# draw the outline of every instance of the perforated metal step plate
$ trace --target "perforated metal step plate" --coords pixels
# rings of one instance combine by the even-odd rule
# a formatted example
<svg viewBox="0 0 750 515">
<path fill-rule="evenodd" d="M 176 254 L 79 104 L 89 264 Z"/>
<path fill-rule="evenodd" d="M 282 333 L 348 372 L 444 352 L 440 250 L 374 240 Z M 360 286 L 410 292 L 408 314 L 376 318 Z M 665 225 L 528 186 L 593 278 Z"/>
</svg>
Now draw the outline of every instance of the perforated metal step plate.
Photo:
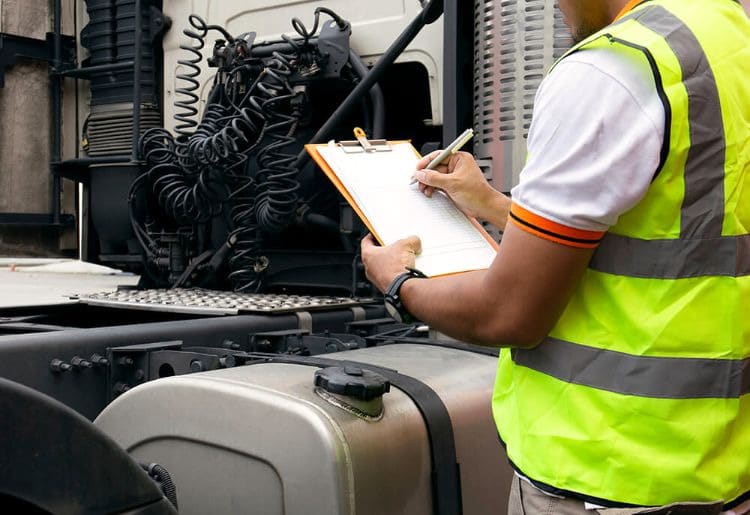
<svg viewBox="0 0 750 515">
<path fill-rule="evenodd" d="M 275 314 L 302 311 L 309 311 L 350 307 L 378 302 L 371 298 L 330 297 L 274 294 L 248 294 L 200 289 L 154 289 L 150 290 L 125 290 L 73 296 L 80 303 L 95 306 L 207 315 L 233 315 L 247 313 Z"/>
</svg>

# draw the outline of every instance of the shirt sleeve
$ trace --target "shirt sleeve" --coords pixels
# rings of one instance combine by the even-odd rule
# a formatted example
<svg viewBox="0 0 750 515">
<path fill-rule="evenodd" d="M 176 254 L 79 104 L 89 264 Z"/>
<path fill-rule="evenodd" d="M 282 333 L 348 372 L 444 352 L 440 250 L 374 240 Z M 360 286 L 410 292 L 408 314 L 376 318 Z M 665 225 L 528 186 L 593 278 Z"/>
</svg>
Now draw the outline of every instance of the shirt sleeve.
<svg viewBox="0 0 750 515">
<path fill-rule="evenodd" d="M 561 62 L 545 80 L 537 93 L 528 141 L 528 161 L 521 174 L 519 183 L 512 191 L 513 205 L 510 218 L 516 225 L 539 236 L 572 246 L 595 246 L 605 231 L 617 222 L 619 216 L 634 206 L 645 194 L 659 166 L 664 130 L 664 110 L 651 77 L 643 72 L 643 68 L 623 60 L 613 60 L 612 53 L 592 50 L 573 55 Z"/>
</svg>

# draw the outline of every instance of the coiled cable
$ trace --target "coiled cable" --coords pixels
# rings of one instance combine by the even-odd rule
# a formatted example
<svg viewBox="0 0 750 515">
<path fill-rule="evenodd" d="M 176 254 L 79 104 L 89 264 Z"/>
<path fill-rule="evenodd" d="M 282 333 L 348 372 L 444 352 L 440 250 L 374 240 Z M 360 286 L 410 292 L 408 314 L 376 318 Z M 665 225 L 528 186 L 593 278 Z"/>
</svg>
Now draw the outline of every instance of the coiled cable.
<svg viewBox="0 0 750 515">
<path fill-rule="evenodd" d="M 258 88 L 263 97 L 260 106 L 266 118 L 266 134 L 268 142 L 259 152 L 257 159 L 259 168 L 256 174 L 257 196 L 255 209 L 257 220 L 261 229 L 269 233 L 279 233 L 288 227 L 294 218 L 298 200 L 297 191 L 301 188 L 297 179 L 298 169 L 293 165 L 297 157 L 286 150 L 296 141 L 293 136 L 299 122 L 299 113 L 291 105 L 296 96 L 288 80 L 292 72 L 288 58 L 277 52 L 267 64 L 264 75 L 264 80 L 259 81 Z M 260 98 L 252 98 L 251 103 L 258 104 Z"/>
<path fill-rule="evenodd" d="M 178 65 L 188 70 L 176 75 L 177 82 L 187 84 L 174 90 L 178 99 L 173 103 L 179 111 L 173 116 L 177 122 L 175 130 L 179 137 L 187 138 L 198 124 L 195 118 L 199 111 L 196 105 L 199 101 L 198 91 L 201 83 L 197 80 L 201 73 L 200 64 L 203 58 L 201 51 L 205 45 L 205 39 L 209 31 L 208 26 L 204 20 L 196 15 L 190 15 L 188 21 L 192 28 L 183 29 L 183 34 L 192 40 L 191 44 L 182 44 L 179 48 L 193 57 L 178 59 Z"/>
<path fill-rule="evenodd" d="M 245 163 L 249 154 L 259 142 L 264 129 L 265 121 L 262 112 L 245 107 L 241 108 L 216 102 L 207 105 L 203 118 L 193 134 L 188 139 L 186 144 L 187 152 L 191 161 L 197 169 L 204 167 L 213 167 L 233 171 Z M 216 88 L 222 89 L 223 85 L 217 85 Z"/>
<path fill-rule="evenodd" d="M 229 196 L 229 192 L 220 172 L 209 167 L 205 167 L 195 175 L 185 174 L 182 168 L 176 163 L 175 150 L 178 146 L 170 133 L 163 129 L 150 129 L 141 136 L 139 146 L 148 168 L 147 174 L 154 194 L 162 211 L 175 221 L 178 225 L 188 225 L 207 222 L 221 212 L 223 204 Z"/>
<path fill-rule="evenodd" d="M 229 43 L 234 42 L 234 38 L 222 27 L 218 25 L 209 25 L 199 16 L 192 14 L 187 18 L 191 27 L 183 29 L 183 34 L 192 40 L 191 44 L 182 44 L 179 48 L 193 57 L 179 59 L 177 63 L 188 70 L 176 75 L 177 80 L 187 85 L 175 89 L 175 94 L 183 98 L 174 102 L 175 107 L 180 110 L 174 117 L 178 123 L 175 128 L 178 137 L 187 137 L 198 124 L 195 119 L 199 111 L 196 105 L 199 101 L 199 97 L 196 92 L 200 89 L 200 83 L 197 78 L 201 75 L 200 64 L 203 58 L 202 51 L 205 46 L 205 40 L 209 31 L 214 30 L 220 32 Z"/>
<path fill-rule="evenodd" d="M 291 23 L 301 39 L 284 38 L 289 50 L 277 51 L 262 59 L 253 57 L 242 38 L 236 40 L 221 27 L 208 24 L 196 14 L 189 17 L 189 27 L 182 32 L 192 41 L 180 47 L 188 55 L 177 62 L 184 69 L 177 76 L 180 87 L 176 89 L 175 137 L 163 129 L 148 130 L 142 135 L 139 146 L 148 171 L 138 178 L 131 189 L 131 197 L 147 183 L 165 218 L 157 218 L 171 229 L 202 224 L 207 231 L 212 220 L 221 215 L 228 217 L 229 233 L 225 245 L 230 271 L 228 277 L 235 291 L 255 292 L 260 290 L 270 262 L 260 253 L 267 235 L 280 233 L 288 228 L 295 219 L 299 202 L 299 169 L 295 163 L 297 156 L 291 153 L 300 120 L 304 89 L 295 90 L 290 83 L 291 74 L 302 69 L 307 73 L 318 70 L 319 55 L 310 41 L 318 32 L 321 14 L 329 14 L 342 29 L 348 29 L 348 23 L 327 8 L 317 8 L 311 31 L 296 17 Z M 228 43 L 223 60 L 201 119 L 197 121 L 202 54 L 208 32 L 218 30 Z M 159 240 L 136 220 L 131 201 L 131 217 L 136 235 L 148 258 L 155 262 L 172 252 L 159 247 Z M 186 255 L 206 254 L 204 244 L 199 242 L 196 249 Z"/>
</svg>

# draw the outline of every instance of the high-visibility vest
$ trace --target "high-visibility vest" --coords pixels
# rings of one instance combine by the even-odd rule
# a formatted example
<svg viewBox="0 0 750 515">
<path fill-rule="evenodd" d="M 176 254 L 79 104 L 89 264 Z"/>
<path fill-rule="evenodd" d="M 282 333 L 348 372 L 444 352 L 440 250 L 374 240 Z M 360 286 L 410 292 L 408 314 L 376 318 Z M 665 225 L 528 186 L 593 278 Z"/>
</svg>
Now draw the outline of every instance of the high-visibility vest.
<svg viewBox="0 0 750 515">
<path fill-rule="evenodd" d="M 644 198 L 618 221 L 604 237 L 567 308 L 547 338 L 535 349 L 502 350 L 493 398 L 493 414 L 513 466 L 534 482 L 596 502 L 643 506 L 661 505 L 679 501 L 736 501 L 750 490 L 750 233 L 750 23 L 739 4 L 730 0 L 653 0 L 642 3 L 619 20 L 573 48 L 574 52 L 597 47 L 642 63 L 652 74 L 665 107 L 666 129 L 661 163 Z"/>
</svg>

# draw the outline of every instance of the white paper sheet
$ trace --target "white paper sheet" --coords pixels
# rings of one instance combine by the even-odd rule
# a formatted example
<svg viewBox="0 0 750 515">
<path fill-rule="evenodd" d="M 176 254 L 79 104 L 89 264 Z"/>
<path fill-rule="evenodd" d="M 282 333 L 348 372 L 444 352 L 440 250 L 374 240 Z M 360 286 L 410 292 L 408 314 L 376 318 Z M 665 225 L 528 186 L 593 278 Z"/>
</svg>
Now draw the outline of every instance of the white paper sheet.
<svg viewBox="0 0 750 515">
<path fill-rule="evenodd" d="M 427 275 L 432 276 L 488 268 L 497 252 L 476 226 L 442 193 L 437 193 L 429 198 L 420 193 L 417 186 L 409 184 L 418 159 L 410 143 L 392 144 L 392 151 L 372 153 L 346 153 L 341 147 L 331 144 L 317 149 L 354 199 L 385 245 L 411 235 L 419 236 L 422 243 L 422 253 L 416 257 L 416 267 Z"/>
</svg>

